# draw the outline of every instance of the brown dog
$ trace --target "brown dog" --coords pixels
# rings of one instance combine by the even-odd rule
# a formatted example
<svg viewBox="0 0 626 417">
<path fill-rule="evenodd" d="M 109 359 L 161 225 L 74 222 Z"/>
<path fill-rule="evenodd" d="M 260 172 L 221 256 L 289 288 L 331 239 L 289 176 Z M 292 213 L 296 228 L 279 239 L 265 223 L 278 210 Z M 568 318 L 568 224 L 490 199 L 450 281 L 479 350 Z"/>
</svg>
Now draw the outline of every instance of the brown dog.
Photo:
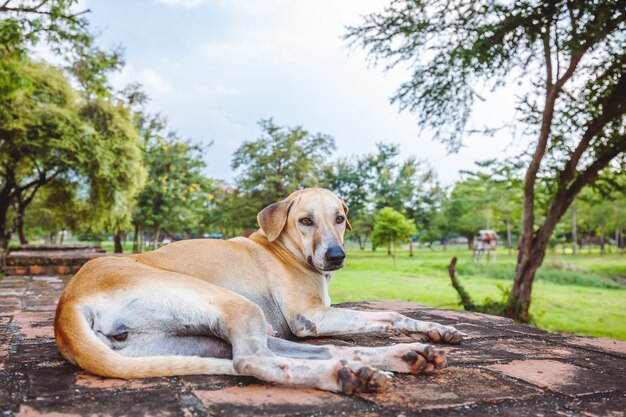
<svg viewBox="0 0 626 417">
<path fill-rule="evenodd" d="M 394 312 L 361 312 L 331 307 L 328 287 L 335 271 L 344 265 L 343 235 L 349 225 L 346 205 L 330 191 L 322 189 L 305 189 L 294 193 L 284 200 L 267 207 L 257 216 L 261 229 L 248 238 L 237 238 L 227 241 L 206 239 L 175 242 L 150 253 L 122 257 L 103 257 L 87 262 L 68 284 L 58 304 L 55 321 L 55 337 L 60 352 L 68 361 L 98 375 L 123 378 L 201 374 L 251 375 L 265 381 L 315 387 L 336 392 L 379 391 L 384 389 L 392 372 L 428 373 L 446 365 L 444 352 L 420 343 L 401 344 L 380 348 L 316 346 L 295 343 L 284 339 L 292 337 L 362 334 L 382 332 L 428 338 L 436 342 L 460 343 L 463 334 L 451 327 L 412 319 Z"/>
</svg>

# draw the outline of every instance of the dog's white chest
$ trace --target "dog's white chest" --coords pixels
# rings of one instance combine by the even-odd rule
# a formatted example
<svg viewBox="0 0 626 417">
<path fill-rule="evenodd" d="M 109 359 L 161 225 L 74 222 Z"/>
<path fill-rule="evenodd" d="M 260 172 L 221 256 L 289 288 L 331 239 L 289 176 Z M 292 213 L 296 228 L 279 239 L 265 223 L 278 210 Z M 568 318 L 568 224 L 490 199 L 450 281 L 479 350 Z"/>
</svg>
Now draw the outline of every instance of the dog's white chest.
<svg viewBox="0 0 626 417">
<path fill-rule="evenodd" d="M 324 274 L 323 285 L 323 298 L 324 306 L 329 307 L 331 306 L 331 299 L 329 293 L 329 288 L 330 282 L 332 278 L 334 275 L 334 273 Z"/>
</svg>

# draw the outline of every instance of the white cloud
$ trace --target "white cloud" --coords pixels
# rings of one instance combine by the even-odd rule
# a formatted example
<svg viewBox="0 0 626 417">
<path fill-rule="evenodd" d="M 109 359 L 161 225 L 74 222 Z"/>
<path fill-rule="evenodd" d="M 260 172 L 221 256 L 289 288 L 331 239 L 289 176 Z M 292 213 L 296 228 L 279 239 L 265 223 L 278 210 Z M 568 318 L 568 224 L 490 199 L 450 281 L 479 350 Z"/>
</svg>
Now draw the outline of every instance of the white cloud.
<svg viewBox="0 0 626 417">
<path fill-rule="evenodd" d="M 171 84 L 167 82 L 164 78 L 155 71 L 149 68 L 138 70 L 131 64 L 127 64 L 118 72 L 113 74 L 110 79 L 112 86 L 117 89 L 122 89 L 127 85 L 134 82 L 139 82 L 145 89 L 148 94 L 151 95 L 155 93 L 163 93 L 170 92 L 172 88 Z"/>
<path fill-rule="evenodd" d="M 135 81 L 133 77 L 134 73 L 135 73 L 134 68 L 132 64 L 128 63 L 118 72 L 113 73 L 110 77 L 110 81 L 113 87 L 117 89 L 121 89 L 132 82 Z"/>
<path fill-rule="evenodd" d="M 144 69 L 139 72 L 138 80 L 141 84 L 145 86 L 148 91 L 152 91 L 160 93 L 167 92 L 172 89 L 171 85 L 163 78 L 152 69 Z"/>
</svg>

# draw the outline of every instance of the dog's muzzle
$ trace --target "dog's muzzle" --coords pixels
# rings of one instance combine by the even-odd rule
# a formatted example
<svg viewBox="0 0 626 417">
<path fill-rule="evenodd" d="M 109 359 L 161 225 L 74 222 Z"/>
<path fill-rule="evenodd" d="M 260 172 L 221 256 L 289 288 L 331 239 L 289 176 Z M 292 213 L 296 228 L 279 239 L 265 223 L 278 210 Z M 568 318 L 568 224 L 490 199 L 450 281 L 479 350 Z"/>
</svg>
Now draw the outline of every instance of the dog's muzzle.
<svg viewBox="0 0 626 417">
<path fill-rule="evenodd" d="M 344 250 L 339 246 L 332 246 L 326 251 L 325 256 L 325 269 L 330 271 L 339 269 L 343 267 L 345 258 L 346 256 Z"/>
</svg>

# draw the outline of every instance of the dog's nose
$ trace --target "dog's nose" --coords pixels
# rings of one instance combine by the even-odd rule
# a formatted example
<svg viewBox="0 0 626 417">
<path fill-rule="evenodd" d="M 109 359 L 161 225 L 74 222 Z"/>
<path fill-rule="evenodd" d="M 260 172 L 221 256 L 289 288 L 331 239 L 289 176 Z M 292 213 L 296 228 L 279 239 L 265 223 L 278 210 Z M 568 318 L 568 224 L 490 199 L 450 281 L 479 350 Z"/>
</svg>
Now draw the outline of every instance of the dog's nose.
<svg viewBox="0 0 626 417">
<path fill-rule="evenodd" d="M 342 262 L 345 258 L 345 253 L 341 247 L 339 246 L 334 246 L 330 248 L 329 248 L 325 254 L 325 260 L 330 263 L 336 264 Z"/>
</svg>

